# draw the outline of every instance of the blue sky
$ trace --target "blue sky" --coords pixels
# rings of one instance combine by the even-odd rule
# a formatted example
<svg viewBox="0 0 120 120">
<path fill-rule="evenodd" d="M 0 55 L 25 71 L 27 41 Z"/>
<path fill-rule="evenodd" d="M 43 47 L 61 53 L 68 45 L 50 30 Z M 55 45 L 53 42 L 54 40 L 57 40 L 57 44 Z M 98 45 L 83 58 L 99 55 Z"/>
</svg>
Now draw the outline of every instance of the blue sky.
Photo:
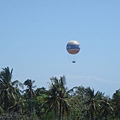
<svg viewBox="0 0 120 120">
<path fill-rule="evenodd" d="M 50 82 L 50 78 L 55 76 L 59 78 L 61 76 L 65 75 L 67 84 L 66 85 L 69 89 L 75 86 L 81 86 L 87 87 L 89 86 L 97 91 L 105 92 L 106 95 L 111 95 L 120 88 L 120 6 L 119 8 L 120 2 L 119 0 L 111 0 L 58 0 L 10 0 L 1 0 L 0 3 L 0 67 L 1 69 L 7 66 L 14 69 L 13 76 L 13 80 L 17 79 L 23 83 L 26 79 L 31 79 L 36 81 L 35 84 L 39 87 L 48 87 L 47 82 Z M 73 56 L 68 55 L 66 49 L 66 45 L 69 41 L 74 39 L 80 42 L 81 50 L 78 55 L 76 64 L 72 64 L 68 57 L 74 59 Z"/>
</svg>

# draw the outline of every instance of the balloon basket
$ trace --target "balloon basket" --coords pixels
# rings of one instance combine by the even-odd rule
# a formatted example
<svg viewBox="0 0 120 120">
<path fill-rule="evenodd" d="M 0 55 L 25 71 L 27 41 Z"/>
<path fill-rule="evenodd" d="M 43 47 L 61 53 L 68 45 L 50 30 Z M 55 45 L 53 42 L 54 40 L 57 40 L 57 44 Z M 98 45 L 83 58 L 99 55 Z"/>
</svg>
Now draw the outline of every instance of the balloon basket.
<svg viewBox="0 0 120 120">
<path fill-rule="evenodd" d="M 72 63 L 76 63 L 76 61 L 72 61 Z"/>
</svg>

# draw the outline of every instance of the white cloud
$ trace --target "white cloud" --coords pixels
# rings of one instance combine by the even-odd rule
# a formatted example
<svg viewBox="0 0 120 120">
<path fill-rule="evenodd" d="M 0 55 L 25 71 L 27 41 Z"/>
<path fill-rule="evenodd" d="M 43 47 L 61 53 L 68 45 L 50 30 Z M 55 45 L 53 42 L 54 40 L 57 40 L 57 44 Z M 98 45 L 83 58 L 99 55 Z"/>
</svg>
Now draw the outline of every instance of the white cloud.
<svg viewBox="0 0 120 120">
<path fill-rule="evenodd" d="M 120 85 L 120 81 L 118 80 L 119 81 L 115 80 L 114 80 L 102 78 L 95 76 L 84 76 L 70 75 L 66 75 L 66 78 L 67 80 L 72 79 L 76 81 L 78 80 L 83 81 L 87 81 L 96 82 L 109 83 L 109 84 L 114 83 L 119 83 Z"/>
<path fill-rule="evenodd" d="M 86 87 L 90 87 L 96 91 L 99 91 L 105 93 L 107 95 L 112 96 L 114 92 L 120 88 L 120 82 L 119 80 L 115 80 L 103 78 L 101 78 L 97 76 L 87 76 L 71 75 L 65 75 L 66 79 L 66 88 L 67 86 L 69 90 L 70 89 L 73 87 L 78 86 L 82 86 L 86 88 Z M 53 75 L 59 79 L 61 75 L 62 77 L 63 75 L 58 74 L 60 75 Z"/>
<path fill-rule="evenodd" d="M 107 94 L 105 95 L 109 95 L 111 96 L 114 92 L 120 88 L 119 86 L 120 82 L 120 81 L 109 80 L 107 79 L 102 78 L 95 76 L 82 76 L 70 75 L 66 75 L 66 81 L 67 79 L 66 83 L 67 81 L 67 87 L 70 88 L 77 86 L 90 87 L 94 89 L 95 91 L 99 91 L 105 93 Z"/>
</svg>

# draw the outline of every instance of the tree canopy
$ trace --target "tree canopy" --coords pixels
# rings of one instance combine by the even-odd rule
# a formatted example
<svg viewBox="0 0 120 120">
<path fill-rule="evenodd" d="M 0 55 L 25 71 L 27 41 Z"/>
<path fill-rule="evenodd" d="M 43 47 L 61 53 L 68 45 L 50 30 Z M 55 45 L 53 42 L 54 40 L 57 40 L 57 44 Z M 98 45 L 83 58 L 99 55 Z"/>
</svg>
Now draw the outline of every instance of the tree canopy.
<svg viewBox="0 0 120 120">
<path fill-rule="evenodd" d="M 19 80 L 12 80 L 13 70 L 8 67 L 4 67 L 0 72 L 0 119 L 2 120 L 6 119 L 7 120 L 11 119 L 20 120 L 73 120 L 116 120 L 120 119 L 120 89 L 115 92 L 111 98 L 100 91 L 95 92 L 94 90 L 89 87 L 85 88 L 84 86 L 78 85 L 80 86 L 75 86 L 71 89 L 67 89 L 66 84 L 66 79 L 64 75 L 59 78 L 55 77 L 51 77 L 49 83 L 48 89 L 44 88 L 44 86 L 40 88 L 37 88 L 35 84 L 35 80 L 29 79 L 25 80 L 22 84 Z"/>
</svg>

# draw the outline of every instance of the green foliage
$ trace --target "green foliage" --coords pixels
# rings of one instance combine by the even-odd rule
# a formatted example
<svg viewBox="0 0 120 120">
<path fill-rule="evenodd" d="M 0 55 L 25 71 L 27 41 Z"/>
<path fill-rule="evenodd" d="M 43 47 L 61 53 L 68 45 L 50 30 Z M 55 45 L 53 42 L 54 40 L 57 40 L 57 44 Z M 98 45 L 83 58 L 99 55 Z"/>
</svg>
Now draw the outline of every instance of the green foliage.
<svg viewBox="0 0 120 120">
<path fill-rule="evenodd" d="M 34 85 L 35 81 L 30 79 L 25 80 L 24 84 L 18 81 L 20 80 L 16 80 L 12 81 L 12 77 L 13 69 L 10 70 L 9 67 L 7 67 L 2 69 L 0 73 L 0 120 L 7 120 L 11 119 L 20 120 L 119 120 L 120 118 L 120 89 L 115 92 L 112 97 L 111 99 L 110 97 L 103 95 L 105 94 L 99 91 L 95 92 L 94 89 L 89 88 L 91 87 L 85 88 L 82 86 L 76 86 L 69 90 L 65 87 L 66 81 L 65 76 L 60 77 L 60 79 L 55 78 L 57 77 L 52 77 L 50 80 L 49 84 L 49 88 L 47 91 L 44 87 L 38 88 Z"/>
</svg>

